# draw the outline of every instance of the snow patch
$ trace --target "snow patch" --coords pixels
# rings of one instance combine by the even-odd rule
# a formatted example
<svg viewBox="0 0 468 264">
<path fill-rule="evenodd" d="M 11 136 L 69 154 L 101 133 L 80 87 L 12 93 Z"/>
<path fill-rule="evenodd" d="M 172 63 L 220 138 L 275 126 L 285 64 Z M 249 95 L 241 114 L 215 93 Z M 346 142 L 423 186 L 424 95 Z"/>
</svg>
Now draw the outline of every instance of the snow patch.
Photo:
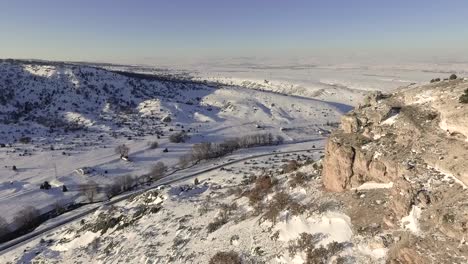
<svg viewBox="0 0 468 264">
<path fill-rule="evenodd" d="M 395 123 L 399 115 L 400 114 L 395 114 L 397 115 L 394 115 L 388 118 L 383 122 L 382 123 L 382 124 L 391 126 L 392 125 Z"/>
<path fill-rule="evenodd" d="M 419 219 L 421 215 L 422 210 L 418 207 L 413 205 L 413 206 L 408 216 L 403 217 L 401 220 L 401 227 L 410 231 L 416 234 L 419 234 L 420 230 L 419 223 Z"/>
<path fill-rule="evenodd" d="M 87 231 L 79 237 L 72 240 L 68 243 L 58 244 L 52 247 L 52 250 L 59 251 L 65 251 L 72 250 L 77 248 L 84 247 L 88 245 L 98 237 L 100 236 L 100 234 L 89 231 Z"/>
<path fill-rule="evenodd" d="M 326 236 L 323 240 L 318 243 L 319 247 L 321 245 L 325 246 L 332 242 L 345 242 L 350 240 L 353 234 L 352 232 L 350 218 L 345 214 L 333 212 L 329 212 L 317 218 L 311 217 L 307 217 L 303 215 L 295 216 L 288 220 L 281 222 L 276 225 L 276 230 L 279 231 L 279 241 L 288 241 L 297 239 L 301 233 L 308 233 L 312 234 L 321 233 Z"/>
<path fill-rule="evenodd" d="M 387 183 L 386 183 L 367 182 L 354 189 L 352 190 L 362 190 L 379 189 L 389 189 L 393 187 L 393 182 Z"/>
</svg>

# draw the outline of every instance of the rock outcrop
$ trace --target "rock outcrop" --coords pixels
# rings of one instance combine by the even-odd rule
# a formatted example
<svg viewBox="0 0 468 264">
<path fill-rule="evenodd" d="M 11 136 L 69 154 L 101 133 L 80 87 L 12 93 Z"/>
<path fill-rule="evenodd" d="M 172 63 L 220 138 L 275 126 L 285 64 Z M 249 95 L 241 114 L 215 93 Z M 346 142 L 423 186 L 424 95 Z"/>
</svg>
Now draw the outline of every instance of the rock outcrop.
<svg viewBox="0 0 468 264">
<path fill-rule="evenodd" d="M 358 232 L 367 232 L 371 229 L 381 230 L 381 235 L 386 234 L 393 239 L 389 244 L 388 263 L 468 263 L 468 202 L 468 126 L 468 105 L 459 102 L 458 98 L 468 86 L 468 82 L 461 80 L 453 80 L 417 87 L 409 87 L 403 88 L 392 94 L 373 93 L 367 97 L 364 103 L 343 117 L 340 127 L 329 136 L 323 161 L 322 180 L 325 189 L 340 195 Z M 377 190 L 361 191 L 360 186 L 370 182 L 392 187 Z"/>
</svg>

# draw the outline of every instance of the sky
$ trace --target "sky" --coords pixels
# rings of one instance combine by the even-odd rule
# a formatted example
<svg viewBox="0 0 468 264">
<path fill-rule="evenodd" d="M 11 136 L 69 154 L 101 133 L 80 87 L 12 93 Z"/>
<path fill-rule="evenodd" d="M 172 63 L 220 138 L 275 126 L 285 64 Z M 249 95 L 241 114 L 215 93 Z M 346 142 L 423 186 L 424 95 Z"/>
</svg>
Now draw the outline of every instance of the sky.
<svg viewBox="0 0 468 264">
<path fill-rule="evenodd" d="M 156 61 L 160 58 L 180 59 L 222 57 L 326 57 L 349 58 L 357 57 L 420 58 L 468 59 L 468 1 L 464 0 L 271 0 L 123 0 L 0 0 L 0 58 L 32 58 L 58 60 L 145 63 Z"/>
</svg>

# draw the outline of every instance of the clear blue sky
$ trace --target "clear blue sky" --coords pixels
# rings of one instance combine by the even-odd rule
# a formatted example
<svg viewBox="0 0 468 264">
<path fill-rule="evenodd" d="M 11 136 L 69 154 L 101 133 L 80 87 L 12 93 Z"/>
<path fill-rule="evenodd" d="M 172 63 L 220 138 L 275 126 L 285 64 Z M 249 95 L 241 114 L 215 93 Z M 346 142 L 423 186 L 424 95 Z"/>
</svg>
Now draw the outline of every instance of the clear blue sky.
<svg viewBox="0 0 468 264">
<path fill-rule="evenodd" d="M 468 1 L 464 0 L 298 0 L 165 0 L 0 0 L 0 58 L 38 58 L 60 60 L 125 61 L 137 62 L 162 56 L 178 58 L 216 56 L 297 56 L 367 54 L 375 55 L 390 54 L 427 56 L 434 54 L 441 56 L 452 56 L 456 53 L 468 58 Z"/>
</svg>

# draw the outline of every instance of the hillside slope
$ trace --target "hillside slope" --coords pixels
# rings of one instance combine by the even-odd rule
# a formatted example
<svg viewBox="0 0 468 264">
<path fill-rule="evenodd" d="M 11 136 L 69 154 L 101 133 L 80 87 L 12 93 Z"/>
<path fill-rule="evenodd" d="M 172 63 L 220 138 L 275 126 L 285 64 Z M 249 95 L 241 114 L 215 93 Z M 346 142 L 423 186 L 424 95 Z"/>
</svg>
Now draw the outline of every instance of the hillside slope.
<svg viewBox="0 0 468 264">
<path fill-rule="evenodd" d="M 187 155 L 194 144 L 202 142 L 218 142 L 247 135 L 266 133 L 282 137 L 287 142 L 313 141 L 318 146 L 323 144 L 323 135 L 334 127 L 342 114 L 341 105 L 333 104 L 311 98 L 300 97 L 202 81 L 194 81 L 181 75 L 163 71 L 153 75 L 137 73 L 117 67 L 106 69 L 91 65 L 50 62 L 0 60 L 0 164 L 0 209 L 11 212 L 2 218 L 12 225 L 14 214 L 30 204 L 41 212 L 48 212 L 57 207 L 67 206 L 89 201 L 83 192 L 84 186 L 100 186 L 104 189 L 127 176 L 137 178 L 147 174 L 157 162 L 162 162 L 171 169 L 177 168 L 181 157 Z M 123 144 L 129 147 L 130 162 L 121 160 L 113 149 Z M 182 143 L 171 142 L 170 135 L 185 132 L 189 137 Z M 52 190 L 43 190 L 38 187 L 46 181 L 51 184 Z M 64 184 L 69 192 L 62 192 Z M 98 199 L 107 199 L 103 194 Z M 150 147 L 155 142 L 157 147 Z"/>
</svg>

